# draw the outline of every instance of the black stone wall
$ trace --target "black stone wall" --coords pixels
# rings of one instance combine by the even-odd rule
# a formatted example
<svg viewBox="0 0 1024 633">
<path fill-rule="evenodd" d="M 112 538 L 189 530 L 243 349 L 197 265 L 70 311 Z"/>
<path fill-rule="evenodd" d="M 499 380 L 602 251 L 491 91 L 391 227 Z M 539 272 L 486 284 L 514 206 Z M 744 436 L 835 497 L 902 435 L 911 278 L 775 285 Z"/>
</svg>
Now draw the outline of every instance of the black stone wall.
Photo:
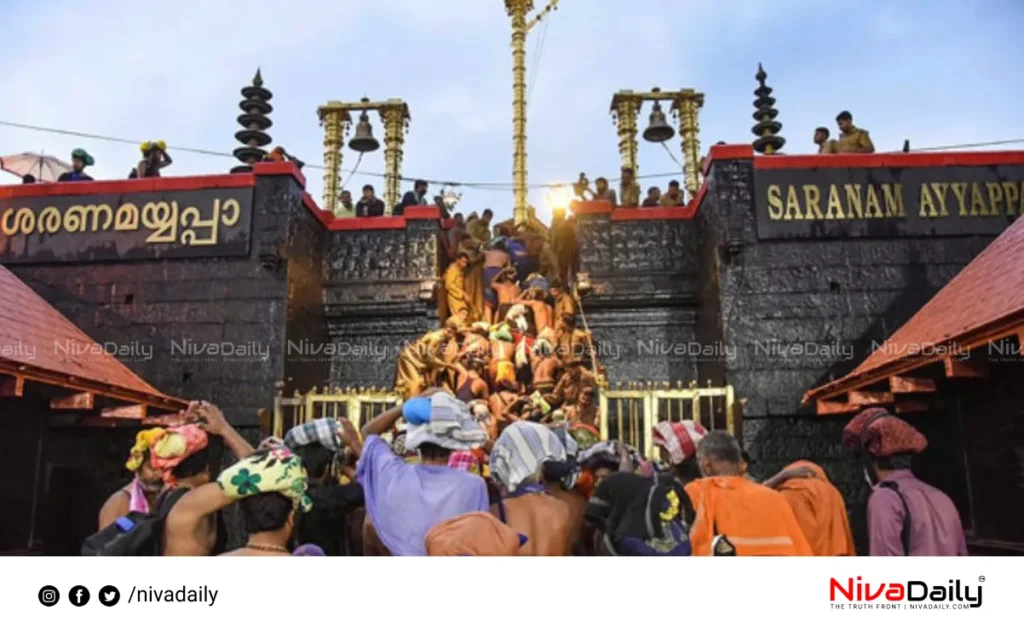
<svg viewBox="0 0 1024 633">
<path fill-rule="evenodd" d="M 333 350 L 330 368 L 331 383 L 339 385 L 390 388 L 393 383 L 397 356 L 405 344 L 438 327 L 436 296 L 434 285 L 441 273 L 442 253 L 438 220 L 408 219 L 405 229 L 338 231 L 327 234 L 326 253 L 325 311 Z M 425 291 L 431 298 L 420 299 L 421 291 Z"/>
<path fill-rule="evenodd" d="M 695 222 L 684 220 L 647 221 L 611 221 L 609 214 L 582 214 L 577 217 L 581 256 L 581 271 L 590 275 L 595 290 L 582 302 L 585 315 L 592 332 L 600 361 L 607 369 L 610 383 L 637 380 L 662 382 L 689 381 L 698 378 L 697 366 L 701 357 L 684 346 L 696 341 L 698 268 L 697 263 L 697 228 Z"/>
<path fill-rule="evenodd" d="M 993 238 L 972 236 L 878 239 L 758 241 L 753 198 L 753 166 L 751 160 L 714 161 L 708 174 L 708 190 L 698 212 L 701 240 L 699 331 L 708 343 L 721 339 L 726 351 L 719 362 L 701 366 L 702 375 L 722 375 L 734 386 L 737 398 L 744 399 L 743 441 L 754 462 L 751 469 L 757 478 L 768 477 L 792 461 L 806 457 L 822 465 L 845 495 L 859 544 L 863 544 L 864 504 L 868 490 L 858 464 L 841 447 L 841 428 L 849 418 L 820 418 L 799 404 L 806 390 L 846 374 L 871 353 L 873 341 L 880 345 L 984 248 Z M 927 432 L 938 441 L 955 433 L 954 425 L 931 425 Z"/>
<path fill-rule="evenodd" d="M 288 379 L 290 384 L 301 388 L 324 383 L 328 377 L 327 361 L 302 362 L 288 352 L 287 337 L 326 340 L 321 291 L 323 228 L 303 206 L 301 185 L 292 176 L 260 176 L 256 183 L 252 243 L 248 257 L 187 259 L 153 261 L 35 265 L 8 265 L 11 270 L 97 342 L 114 344 L 122 348 L 117 355 L 122 362 L 160 391 L 186 399 L 204 399 L 217 403 L 235 426 L 257 426 L 257 410 L 272 407 L 276 382 Z"/>
</svg>

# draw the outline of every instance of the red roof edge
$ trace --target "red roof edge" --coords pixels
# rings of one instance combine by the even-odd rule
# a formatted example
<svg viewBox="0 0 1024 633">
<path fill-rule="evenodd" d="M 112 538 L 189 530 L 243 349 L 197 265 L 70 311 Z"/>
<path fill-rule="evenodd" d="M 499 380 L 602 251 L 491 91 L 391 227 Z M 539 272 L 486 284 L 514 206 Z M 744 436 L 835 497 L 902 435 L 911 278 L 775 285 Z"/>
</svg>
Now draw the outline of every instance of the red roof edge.
<svg viewBox="0 0 1024 633">
<path fill-rule="evenodd" d="M 159 396 L 98 381 L 92 380 L 17 363 L 4 359 L 0 359 L 0 375 L 5 375 L 82 392 L 90 392 L 110 398 L 132 403 L 143 404 L 167 411 L 176 411 L 187 408 L 188 401 L 160 393 Z"/>
<path fill-rule="evenodd" d="M 906 355 L 861 372 L 855 370 L 840 378 L 807 391 L 802 398 L 803 404 L 836 397 L 850 391 L 877 383 L 890 377 L 908 372 L 930 364 L 942 361 L 944 357 L 936 355 Z M 934 343 L 934 347 L 944 347 L 963 350 L 972 350 L 991 341 L 995 341 L 1020 332 L 1024 326 L 1024 308 L 973 329 Z"/>
</svg>

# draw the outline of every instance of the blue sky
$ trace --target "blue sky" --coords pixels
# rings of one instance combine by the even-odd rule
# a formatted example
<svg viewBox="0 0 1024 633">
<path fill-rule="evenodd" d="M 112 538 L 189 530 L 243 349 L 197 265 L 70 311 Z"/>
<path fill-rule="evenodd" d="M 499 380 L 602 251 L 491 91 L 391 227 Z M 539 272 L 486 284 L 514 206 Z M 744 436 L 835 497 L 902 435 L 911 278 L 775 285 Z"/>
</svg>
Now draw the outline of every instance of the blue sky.
<svg viewBox="0 0 1024 633">
<path fill-rule="evenodd" d="M 511 66 L 509 22 L 501 0 L 342 0 L 215 2 L 192 0 L 163 3 L 114 0 L 28 3 L 0 0 L 0 23 L 5 24 L 5 54 L 0 69 L 0 120 L 137 139 L 160 138 L 172 145 L 232 151 L 240 90 L 259 65 L 273 97 L 273 140 L 309 163 L 322 163 L 322 136 L 314 110 L 326 100 L 401 97 L 410 104 L 412 118 L 402 175 L 450 181 L 511 182 Z M 915 148 L 1024 137 L 1020 32 L 1024 32 L 1024 3 L 1018 0 L 826 2 L 803 0 L 564 0 L 549 18 L 529 111 L 529 179 L 532 184 L 568 181 L 584 170 L 591 178 L 618 173 L 617 137 L 607 106 L 615 90 L 693 87 L 707 95 L 700 117 L 702 150 L 718 141 L 750 143 L 756 66 L 763 62 L 775 91 L 788 153 L 811 153 L 813 127 L 833 124 L 837 111 L 851 109 L 857 123 L 870 131 L 879 150 L 898 150 L 907 137 Z M 139 156 L 133 146 L 0 127 L 0 154 L 42 150 L 62 157 L 81 144 L 96 157 L 95 178 L 124 178 Z M 177 152 L 167 175 L 221 173 L 233 166 L 233 159 Z M 463 189 L 462 212 L 491 206 L 501 218 L 511 212 L 512 192 Z M 640 173 L 662 173 L 678 169 L 660 146 L 641 145 Z M 367 155 L 359 169 L 383 172 L 383 152 Z M 319 200 L 323 172 L 307 168 L 311 191 Z M 529 37 L 528 69 L 534 69 L 540 26 Z M 379 178 L 356 175 L 348 187 L 356 191 L 366 181 L 384 188 Z M 543 192 L 533 192 L 530 200 L 547 216 Z M 352 169 L 356 155 L 346 150 L 342 167 Z M 678 157 L 678 137 L 669 144 Z"/>
</svg>

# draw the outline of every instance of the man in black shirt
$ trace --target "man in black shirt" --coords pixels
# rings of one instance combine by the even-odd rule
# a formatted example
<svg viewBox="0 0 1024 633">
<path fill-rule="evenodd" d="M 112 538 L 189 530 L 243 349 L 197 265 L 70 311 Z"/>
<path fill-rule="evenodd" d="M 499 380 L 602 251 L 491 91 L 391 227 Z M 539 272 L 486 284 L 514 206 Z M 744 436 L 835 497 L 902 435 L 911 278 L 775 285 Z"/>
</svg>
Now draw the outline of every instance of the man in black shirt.
<svg viewBox="0 0 1024 633">
<path fill-rule="evenodd" d="M 368 184 L 363 187 L 362 191 L 363 195 L 356 205 L 356 217 L 379 217 L 384 215 L 384 205 L 383 201 L 375 197 L 374 188 Z"/>
<path fill-rule="evenodd" d="M 411 206 L 422 206 L 427 204 L 426 194 L 428 190 L 428 183 L 423 180 L 416 180 L 414 184 L 413 190 L 406 192 L 403 197 L 399 205 L 397 205 L 393 212 L 394 215 L 403 215 L 404 209 Z"/>
</svg>

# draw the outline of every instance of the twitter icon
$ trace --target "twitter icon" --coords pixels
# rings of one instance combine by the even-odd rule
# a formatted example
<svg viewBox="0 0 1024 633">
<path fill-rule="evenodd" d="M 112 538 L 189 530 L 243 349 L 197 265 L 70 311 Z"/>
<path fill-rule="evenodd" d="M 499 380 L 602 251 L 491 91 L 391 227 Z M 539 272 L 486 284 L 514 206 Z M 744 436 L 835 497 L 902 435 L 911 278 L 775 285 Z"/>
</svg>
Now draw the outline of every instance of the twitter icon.
<svg viewBox="0 0 1024 633">
<path fill-rule="evenodd" d="M 119 603 L 120 595 L 119 591 L 114 585 L 107 585 L 102 588 L 99 593 L 99 600 L 104 606 L 111 607 Z"/>
</svg>

